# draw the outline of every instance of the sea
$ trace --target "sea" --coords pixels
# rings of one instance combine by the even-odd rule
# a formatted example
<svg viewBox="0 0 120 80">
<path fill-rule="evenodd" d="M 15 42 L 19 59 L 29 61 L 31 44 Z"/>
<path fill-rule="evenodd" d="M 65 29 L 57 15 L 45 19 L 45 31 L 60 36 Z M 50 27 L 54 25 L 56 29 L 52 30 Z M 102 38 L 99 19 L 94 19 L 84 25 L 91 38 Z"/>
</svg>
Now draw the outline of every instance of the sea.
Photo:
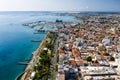
<svg viewBox="0 0 120 80">
<path fill-rule="evenodd" d="M 36 50 L 40 43 L 41 42 L 31 42 L 31 40 L 35 40 L 37 39 L 42 40 L 44 38 L 45 34 L 33 34 L 35 30 L 32 28 L 26 27 L 28 26 L 23 26 L 22 24 L 31 22 L 42 21 L 56 21 L 54 20 L 59 19 L 68 22 L 76 22 L 80 21 L 76 19 L 72 16 L 66 15 L 62 15 L 58 13 L 50 12 L 31 12 L 33 11 L 25 12 L 17 12 L 13 11 L 15 12 L 0 12 L 0 80 L 15 80 L 15 78 L 25 70 L 26 66 L 27 65 L 19 65 L 18 62 L 28 62 L 32 56 L 32 53 Z"/>
</svg>

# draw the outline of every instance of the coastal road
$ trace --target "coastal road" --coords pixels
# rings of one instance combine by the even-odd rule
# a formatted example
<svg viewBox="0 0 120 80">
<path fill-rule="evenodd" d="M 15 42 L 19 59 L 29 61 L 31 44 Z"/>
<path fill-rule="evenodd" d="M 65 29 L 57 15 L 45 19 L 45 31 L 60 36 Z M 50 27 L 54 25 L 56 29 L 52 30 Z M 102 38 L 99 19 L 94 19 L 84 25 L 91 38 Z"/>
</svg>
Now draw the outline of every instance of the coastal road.
<svg viewBox="0 0 120 80">
<path fill-rule="evenodd" d="M 57 38 L 54 43 L 54 47 L 52 60 L 51 61 L 53 68 L 53 70 L 51 74 L 52 74 L 51 76 L 52 79 L 50 80 L 55 80 L 56 78 L 56 73 L 57 75 L 56 68 L 57 62 L 57 58 L 58 52 L 57 54 L 58 46 L 58 38 Z M 53 74 L 54 76 L 52 77 Z"/>
</svg>

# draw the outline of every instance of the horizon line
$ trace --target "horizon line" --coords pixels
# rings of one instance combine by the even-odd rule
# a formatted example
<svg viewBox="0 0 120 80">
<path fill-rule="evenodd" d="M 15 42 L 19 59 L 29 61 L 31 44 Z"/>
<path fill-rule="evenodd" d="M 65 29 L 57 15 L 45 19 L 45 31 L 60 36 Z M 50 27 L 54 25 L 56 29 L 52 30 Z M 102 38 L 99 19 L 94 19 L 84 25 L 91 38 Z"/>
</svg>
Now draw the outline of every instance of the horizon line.
<svg viewBox="0 0 120 80">
<path fill-rule="evenodd" d="M 64 11 L 65 10 L 61 11 L 56 11 L 52 10 L 54 11 L 48 10 L 49 11 L 45 10 L 45 11 L 40 10 L 42 11 L 38 10 L 17 10 L 19 11 L 15 10 L 17 11 L 13 10 L 7 10 L 9 11 L 5 10 L 7 11 L 0 11 L 1 12 L 120 12 L 120 11 L 66 11 L 68 10 Z"/>
</svg>

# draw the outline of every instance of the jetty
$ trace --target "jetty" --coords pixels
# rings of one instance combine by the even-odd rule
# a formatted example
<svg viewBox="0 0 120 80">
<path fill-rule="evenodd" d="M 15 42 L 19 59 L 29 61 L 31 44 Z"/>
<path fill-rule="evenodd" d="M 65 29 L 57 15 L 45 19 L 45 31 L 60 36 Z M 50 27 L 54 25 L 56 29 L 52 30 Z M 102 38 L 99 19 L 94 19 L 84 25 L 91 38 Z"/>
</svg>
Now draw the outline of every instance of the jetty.
<svg viewBox="0 0 120 80">
<path fill-rule="evenodd" d="M 31 40 L 31 42 L 41 42 L 43 40 Z"/>
<path fill-rule="evenodd" d="M 44 33 L 47 31 L 45 30 L 43 30 L 39 29 L 41 30 L 36 30 L 36 31 Z"/>
<path fill-rule="evenodd" d="M 30 63 L 26 62 L 18 62 L 18 64 L 23 65 L 28 65 Z"/>
<path fill-rule="evenodd" d="M 45 34 L 47 32 L 34 32 L 34 34 Z"/>
</svg>

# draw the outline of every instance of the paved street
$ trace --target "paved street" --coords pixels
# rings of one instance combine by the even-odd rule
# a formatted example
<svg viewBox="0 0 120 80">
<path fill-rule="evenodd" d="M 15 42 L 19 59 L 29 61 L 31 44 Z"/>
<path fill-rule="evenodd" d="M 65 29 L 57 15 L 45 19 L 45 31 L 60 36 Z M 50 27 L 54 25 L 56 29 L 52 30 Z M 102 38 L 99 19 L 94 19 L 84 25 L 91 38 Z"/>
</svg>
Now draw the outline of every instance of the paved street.
<svg viewBox="0 0 120 80">
<path fill-rule="evenodd" d="M 55 80 L 57 72 L 56 71 L 57 60 L 57 56 L 58 44 L 58 38 L 57 38 L 54 43 L 54 48 L 53 53 L 52 57 L 53 56 L 51 60 L 52 67 L 51 72 L 51 80 Z M 52 77 L 52 75 L 53 75 L 53 76 Z"/>
</svg>

